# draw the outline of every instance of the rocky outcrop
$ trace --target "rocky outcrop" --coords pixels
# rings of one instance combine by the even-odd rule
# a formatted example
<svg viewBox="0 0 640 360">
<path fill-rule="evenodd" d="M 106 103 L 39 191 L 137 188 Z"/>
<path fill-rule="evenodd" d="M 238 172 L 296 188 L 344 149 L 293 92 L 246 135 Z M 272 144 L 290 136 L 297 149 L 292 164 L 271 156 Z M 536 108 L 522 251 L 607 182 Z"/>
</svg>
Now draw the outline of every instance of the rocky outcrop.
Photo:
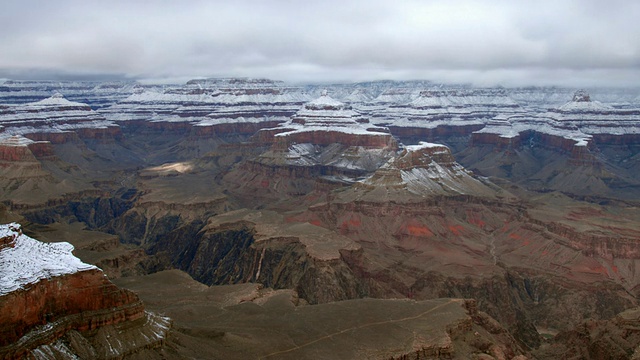
<svg viewBox="0 0 640 360">
<path fill-rule="evenodd" d="M 608 320 L 589 320 L 570 330 L 559 333 L 534 353 L 537 358 L 542 359 L 575 358 L 606 359 L 640 359 L 640 311 L 637 307 L 625 311 Z"/>
<path fill-rule="evenodd" d="M 0 162 L 36 162 L 34 155 L 29 146 L 33 144 L 33 142 L 21 136 L 15 136 L 8 138 L 6 138 L 0 141 Z"/>
<path fill-rule="evenodd" d="M 65 132 L 42 132 L 28 133 L 23 136 L 37 142 L 41 141 L 45 141 L 55 145 L 68 143 L 79 142 L 79 138 L 78 133 L 69 131 Z"/>
<path fill-rule="evenodd" d="M 53 343 L 73 330 L 82 333 L 92 332 L 99 329 L 145 318 L 144 306 L 134 293 L 119 288 L 112 284 L 98 268 L 81 262 L 71 254 L 72 246 L 67 243 L 45 244 L 23 235 L 18 224 L 8 224 L 0 227 L 1 246 L 0 251 L 0 265 L 3 275 L 0 290 L 0 357 L 8 359 L 19 358 L 33 351 L 40 346 Z M 152 346 L 161 342 L 167 329 L 154 338 L 150 338 L 143 346 Z M 135 345 L 127 349 L 134 350 Z M 166 320 L 160 321 L 166 324 Z"/>
<path fill-rule="evenodd" d="M 444 145 L 422 142 L 417 145 L 406 146 L 399 154 L 392 158 L 383 166 L 376 170 L 374 174 L 368 178 L 355 184 L 352 190 L 345 193 L 346 196 L 362 201 L 381 202 L 416 202 L 425 201 L 425 198 L 437 196 L 456 196 L 468 194 L 480 198 L 494 198 L 496 195 L 495 191 L 475 178 L 455 161 L 449 149 Z"/>
<path fill-rule="evenodd" d="M 322 228 L 309 224 L 286 224 L 281 216 L 273 212 L 244 210 L 229 213 L 210 218 L 208 224 L 202 229 L 195 224 L 179 229 L 164 236 L 152 247 L 151 252 L 168 255 L 175 266 L 191 274 L 195 279 L 207 284 L 231 284 L 254 282 L 277 289 L 295 289 L 301 297 L 311 303 L 320 303 L 361 297 L 366 293 L 363 284 L 359 283 L 342 260 L 342 254 L 360 251 L 350 240 Z M 290 266 L 293 262 L 299 266 Z"/>
<path fill-rule="evenodd" d="M 49 324 L 57 328 L 50 339 L 46 339 L 43 343 L 51 342 L 68 330 L 75 329 L 80 331 L 93 330 L 106 325 L 111 325 L 126 321 L 138 319 L 144 317 L 144 306 L 133 293 L 119 289 L 108 281 L 100 270 L 89 270 L 77 273 L 59 276 L 54 279 L 42 280 L 23 290 L 17 290 L 2 296 L 2 324 L 4 324 L 2 332 L 2 346 L 6 346 L 19 340 L 30 331 L 38 327 Z"/>
<path fill-rule="evenodd" d="M 50 142 L 46 141 L 37 141 L 18 135 L 4 138 L 0 138 L 0 162 L 35 162 L 37 157 L 37 159 L 50 158 L 55 156 Z M 10 166 L 7 163 L 5 167 Z"/>
</svg>

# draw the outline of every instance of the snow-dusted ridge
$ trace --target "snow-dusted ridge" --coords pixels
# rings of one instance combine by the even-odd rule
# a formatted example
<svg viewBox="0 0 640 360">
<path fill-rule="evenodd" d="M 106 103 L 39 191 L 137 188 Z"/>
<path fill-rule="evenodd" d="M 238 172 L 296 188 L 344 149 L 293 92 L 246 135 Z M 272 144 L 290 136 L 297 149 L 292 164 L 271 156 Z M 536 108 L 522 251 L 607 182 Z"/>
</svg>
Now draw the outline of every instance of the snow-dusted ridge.
<svg viewBox="0 0 640 360">
<path fill-rule="evenodd" d="M 374 187 L 384 187 L 390 189 L 402 189 L 412 194 L 422 196 L 443 195 L 447 196 L 454 195 L 473 194 L 477 196 L 494 196 L 493 192 L 484 184 L 474 177 L 463 167 L 454 160 L 448 147 L 444 145 L 425 142 L 421 142 L 417 145 L 405 146 L 398 155 L 390 159 L 371 176 L 358 182 L 366 186 Z"/>
<path fill-rule="evenodd" d="M 576 146 L 587 146 L 595 134 L 619 135 L 640 134 L 640 109 L 617 109 L 592 100 L 587 92 L 579 89 L 574 95 L 572 101 L 542 114 L 537 115 L 529 114 L 501 115 L 488 122 L 486 127 L 476 132 L 478 134 L 495 134 L 503 138 L 514 138 L 526 131 L 534 131 L 573 140 Z"/>
<path fill-rule="evenodd" d="M 524 114 L 524 109 L 512 99 L 508 95 L 504 89 L 433 89 L 419 92 L 418 96 L 405 103 L 395 104 L 378 108 L 371 106 L 362 108 L 370 111 L 373 124 L 397 127 L 422 128 L 434 128 L 442 126 L 482 126 L 495 116 L 507 114 Z"/>
<path fill-rule="evenodd" d="M 83 262 L 72 254 L 74 247 L 67 242 L 51 243 L 44 243 L 24 235 L 19 224 L 15 223 L 0 225 L 0 244 L 7 243 L 9 245 L 0 245 L 0 279 L 0 297 L 17 290 L 26 288 L 29 284 L 34 284 L 41 280 L 98 268 Z"/>
<path fill-rule="evenodd" d="M 4 133 L 11 135 L 23 135 L 31 133 L 55 133 L 71 131 L 79 129 L 102 129 L 118 126 L 114 122 L 106 120 L 101 114 L 91 109 L 89 105 L 77 102 L 66 100 L 61 94 L 57 93 L 46 99 L 35 102 L 10 106 L 0 110 L 0 124 L 4 129 Z"/>
</svg>

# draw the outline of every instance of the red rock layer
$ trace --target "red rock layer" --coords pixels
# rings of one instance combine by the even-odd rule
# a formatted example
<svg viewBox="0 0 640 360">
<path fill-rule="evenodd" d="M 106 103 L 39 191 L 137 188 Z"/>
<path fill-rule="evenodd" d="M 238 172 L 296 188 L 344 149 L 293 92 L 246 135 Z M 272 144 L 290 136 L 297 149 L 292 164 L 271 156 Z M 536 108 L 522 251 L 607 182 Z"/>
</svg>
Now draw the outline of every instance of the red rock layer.
<svg viewBox="0 0 640 360">
<path fill-rule="evenodd" d="M 445 166 L 453 164 L 455 160 L 451 153 L 449 148 L 445 146 L 433 146 L 422 148 L 416 151 L 404 151 L 395 162 L 394 165 L 400 170 L 409 170 L 415 168 L 426 168 L 433 161 Z"/>
<path fill-rule="evenodd" d="M 400 127 L 391 125 L 387 127 L 393 135 L 402 138 L 420 138 L 427 141 L 432 141 L 439 139 L 455 136 L 467 136 L 481 129 L 485 126 L 483 125 L 448 126 L 439 126 L 435 128 L 409 127 Z"/>
<path fill-rule="evenodd" d="M 230 123 L 218 124 L 207 126 L 194 126 L 194 135 L 206 137 L 218 135 L 253 135 L 262 129 L 274 127 L 279 125 L 282 121 L 264 121 L 266 122 L 252 123 Z"/>
<path fill-rule="evenodd" d="M 522 140 L 520 136 L 521 135 L 511 138 L 500 137 L 498 134 L 482 133 L 475 133 L 471 135 L 470 146 L 479 145 L 494 145 L 496 151 L 506 150 L 520 147 L 522 144 Z"/>
<path fill-rule="evenodd" d="M 150 129 L 155 130 L 170 131 L 177 134 L 187 134 L 191 129 L 193 125 L 188 122 L 149 122 L 145 125 Z"/>
<path fill-rule="evenodd" d="M 309 143 L 317 145 L 329 145 L 337 143 L 353 146 L 360 146 L 368 148 L 393 148 L 397 147 L 397 143 L 391 134 L 380 135 L 358 134 L 347 133 L 335 131 L 306 131 L 291 134 L 286 136 L 275 136 L 273 140 L 277 148 L 287 149 L 291 144 L 300 143 Z"/>
<path fill-rule="evenodd" d="M 0 237 L 0 250 L 1 250 L 8 247 L 14 247 L 14 241 L 15 239 L 13 235 L 11 235 L 4 237 Z"/>
<path fill-rule="evenodd" d="M 574 140 L 555 135 L 540 133 L 533 131 L 525 131 L 512 138 L 504 138 L 499 136 L 499 134 L 483 133 L 475 133 L 471 135 L 470 145 L 494 145 L 497 151 L 515 148 L 517 148 L 527 141 L 534 139 L 536 143 L 546 148 L 557 149 L 568 152 L 572 152 L 577 140 Z"/>
<path fill-rule="evenodd" d="M 80 138 L 85 139 L 108 140 L 118 138 L 122 135 L 120 127 L 112 126 L 114 127 L 100 128 L 82 128 L 75 130 Z"/>
<path fill-rule="evenodd" d="M 36 160 L 31 150 L 26 146 L 0 146 L 0 161 L 27 161 L 31 162 Z"/>
<path fill-rule="evenodd" d="M 0 297 L 0 358 L 17 358 L 29 349 L 41 344 L 50 343 L 71 329 L 82 331 L 91 330 L 104 326 L 139 319 L 144 316 L 144 306 L 135 294 L 127 290 L 120 289 L 110 282 L 100 270 L 90 270 L 44 280 L 24 288 Z M 17 343 L 24 335 L 48 323 L 48 328 L 41 328 L 40 336 L 30 337 Z"/>
<path fill-rule="evenodd" d="M 622 135 L 604 134 L 593 134 L 593 142 L 598 145 L 602 144 L 609 145 L 635 145 L 640 144 L 640 134 L 626 134 Z"/>
<path fill-rule="evenodd" d="M 54 156 L 54 151 L 52 146 L 50 142 L 36 142 L 28 145 L 28 147 L 36 158 L 40 158 Z"/>
<path fill-rule="evenodd" d="M 586 146 L 574 146 L 571 151 L 571 154 L 569 160 L 569 164 L 576 166 L 586 166 L 602 168 L 602 164 L 596 158 L 589 150 Z"/>
<path fill-rule="evenodd" d="M 614 236 L 610 236 L 591 233 L 582 233 L 567 225 L 557 222 L 553 222 L 545 223 L 532 218 L 530 221 L 535 224 L 542 226 L 551 233 L 560 236 L 563 244 L 571 248 L 579 251 L 588 256 L 596 256 L 608 259 L 618 258 L 629 259 L 635 259 L 640 257 L 640 245 L 637 240 L 640 236 L 639 232 L 629 232 L 624 235 Z"/>
</svg>

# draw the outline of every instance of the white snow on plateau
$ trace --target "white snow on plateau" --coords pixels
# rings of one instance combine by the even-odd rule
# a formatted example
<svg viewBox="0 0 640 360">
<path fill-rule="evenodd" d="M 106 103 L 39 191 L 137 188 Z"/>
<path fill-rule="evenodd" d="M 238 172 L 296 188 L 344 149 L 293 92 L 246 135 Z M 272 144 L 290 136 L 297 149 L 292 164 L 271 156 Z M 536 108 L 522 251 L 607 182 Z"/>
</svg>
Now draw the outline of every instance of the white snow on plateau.
<svg viewBox="0 0 640 360">
<path fill-rule="evenodd" d="M 449 152 L 448 148 L 445 145 L 420 141 L 419 144 L 415 145 L 411 145 L 405 146 L 403 147 L 408 151 L 416 151 L 424 149 L 443 148 L 448 149 L 441 151 L 444 153 Z"/>
<path fill-rule="evenodd" d="M 30 284 L 34 284 L 41 280 L 98 268 L 83 262 L 72 254 L 74 246 L 66 242 L 52 243 L 44 243 L 22 234 L 20 225 L 16 223 L 0 225 L 0 239 L 7 238 L 13 238 L 12 243 L 0 250 L 0 297 L 18 289 L 23 289 Z"/>
</svg>

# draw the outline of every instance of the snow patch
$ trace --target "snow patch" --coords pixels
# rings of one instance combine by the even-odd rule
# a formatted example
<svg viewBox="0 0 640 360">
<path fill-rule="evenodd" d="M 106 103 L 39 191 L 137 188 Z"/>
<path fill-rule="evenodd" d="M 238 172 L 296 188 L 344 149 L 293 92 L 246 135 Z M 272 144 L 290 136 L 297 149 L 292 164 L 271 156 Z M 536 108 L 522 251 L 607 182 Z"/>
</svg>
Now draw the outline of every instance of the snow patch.
<svg viewBox="0 0 640 360">
<path fill-rule="evenodd" d="M 30 284 L 34 284 L 41 280 L 99 268 L 95 266 L 84 263 L 72 254 L 74 246 L 66 242 L 52 243 L 44 243 L 24 235 L 19 224 L 15 223 L 0 225 L 0 238 L 13 238 L 12 244 L 0 249 L 0 297 L 16 290 L 25 288 Z"/>
<path fill-rule="evenodd" d="M 420 141 L 418 145 L 411 145 L 405 146 L 403 147 L 409 151 L 418 151 L 423 149 L 442 148 L 449 148 L 445 145 L 439 144 Z"/>
</svg>

